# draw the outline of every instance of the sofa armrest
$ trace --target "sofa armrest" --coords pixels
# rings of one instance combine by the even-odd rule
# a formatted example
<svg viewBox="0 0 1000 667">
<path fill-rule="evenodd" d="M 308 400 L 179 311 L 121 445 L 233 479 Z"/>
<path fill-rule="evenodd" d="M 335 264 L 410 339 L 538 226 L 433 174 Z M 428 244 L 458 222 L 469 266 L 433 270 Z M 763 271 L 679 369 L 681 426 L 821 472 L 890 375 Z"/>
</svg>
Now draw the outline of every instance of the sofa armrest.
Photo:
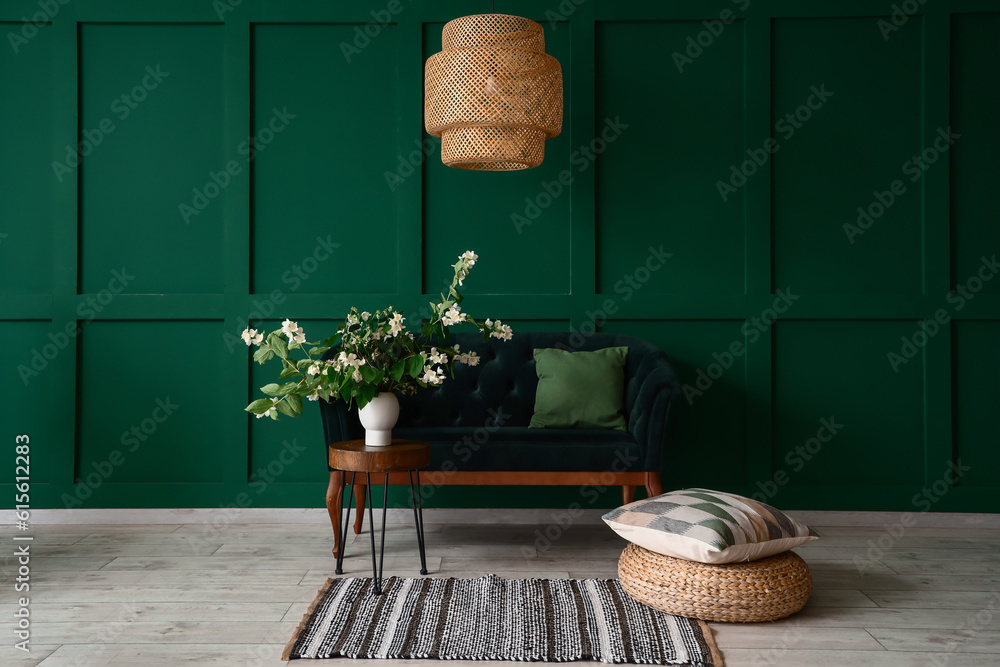
<svg viewBox="0 0 1000 667">
<path fill-rule="evenodd" d="M 644 450 L 643 470 L 657 472 L 661 471 L 662 453 L 667 431 L 667 424 L 670 408 L 675 398 L 680 392 L 680 383 L 666 356 L 662 352 L 646 358 L 637 376 L 639 387 L 629 417 L 628 430 Z"/>
</svg>

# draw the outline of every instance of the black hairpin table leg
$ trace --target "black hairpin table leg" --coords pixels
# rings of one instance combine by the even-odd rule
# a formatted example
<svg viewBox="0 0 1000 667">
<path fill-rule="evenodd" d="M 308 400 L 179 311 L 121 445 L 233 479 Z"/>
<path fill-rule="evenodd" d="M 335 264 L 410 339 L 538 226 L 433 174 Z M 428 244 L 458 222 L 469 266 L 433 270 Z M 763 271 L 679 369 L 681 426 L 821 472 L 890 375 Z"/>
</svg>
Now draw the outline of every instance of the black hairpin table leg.
<svg viewBox="0 0 1000 667">
<path fill-rule="evenodd" d="M 420 491 L 419 470 L 416 470 L 417 482 L 416 491 L 414 490 L 413 477 L 413 471 L 408 471 L 410 484 L 411 496 L 411 500 L 413 505 L 415 526 L 417 535 L 419 552 L 421 565 L 420 574 L 427 575 L 425 552 L 425 548 L 422 511 L 422 496 Z"/>
<path fill-rule="evenodd" d="M 340 511 L 343 515 L 343 494 L 348 492 L 348 505 L 346 514 L 344 517 L 344 523 L 343 528 L 340 534 L 340 540 L 336 565 L 335 574 L 339 575 L 344 573 L 342 567 L 346 542 L 346 536 L 349 525 L 350 512 L 353 500 L 354 486 L 356 473 L 352 473 L 350 492 L 347 491 L 346 478 L 346 472 L 342 470 L 342 492 L 340 502 Z"/>
</svg>

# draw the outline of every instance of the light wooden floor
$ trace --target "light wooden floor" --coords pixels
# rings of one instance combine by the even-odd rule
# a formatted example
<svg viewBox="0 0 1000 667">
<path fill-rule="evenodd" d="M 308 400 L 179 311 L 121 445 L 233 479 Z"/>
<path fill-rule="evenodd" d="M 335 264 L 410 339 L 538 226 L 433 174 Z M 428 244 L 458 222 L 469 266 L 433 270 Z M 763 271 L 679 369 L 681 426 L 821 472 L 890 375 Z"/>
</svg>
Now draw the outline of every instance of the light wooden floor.
<svg viewBox="0 0 1000 667">
<path fill-rule="evenodd" d="M 11 615 L 15 607 L 10 559 L 0 560 L 4 570 L 0 610 L 0 665 L 170 665 L 181 664 L 259 666 L 279 665 L 280 651 L 318 589 L 333 570 L 329 525 L 235 525 L 206 538 L 203 524 L 186 525 L 150 525 L 34 526 L 31 563 L 32 652 L 28 657 L 13 648 Z M 804 612 L 776 623 L 744 625 L 713 624 L 728 667 L 801 666 L 959 667 L 1000 665 L 1000 528 L 910 528 L 897 540 L 890 540 L 879 527 L 818 527 L 824 538 L 797 551 L 811 564 L 815 590 Z M 511 577 L 614 577 L 623 541 L 602 525 L 575 525 L 547 550 L 535 552 L 535 525 L 426 525 L 430 576 L 472 577 L 489 572 Z M 410 525 L 390 525 L 386 551 L 386 575 L 419 576 L 415 539 Z M 367 533 L 347 548 L 346 575 L 370 575 Z M 880 539 L 895 543 L 860 576 L 853 561 Z M 5 526 L 0 532 L 7 555 L 13 531 Z"/>
</svg>

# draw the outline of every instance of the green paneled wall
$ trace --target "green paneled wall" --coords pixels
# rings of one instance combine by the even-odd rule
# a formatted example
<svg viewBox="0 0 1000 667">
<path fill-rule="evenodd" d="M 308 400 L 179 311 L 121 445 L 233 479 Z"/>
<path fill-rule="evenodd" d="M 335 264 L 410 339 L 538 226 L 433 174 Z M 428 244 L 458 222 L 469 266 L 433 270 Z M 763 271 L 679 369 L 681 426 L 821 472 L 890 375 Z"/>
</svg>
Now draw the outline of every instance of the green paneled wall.
<svg viewBox="0 0 1000 667">
<path fill-rule="evenodd" d="M 352 304 L 371 310 L 390 304 L 416 313 L 447 278 L 455 256 L 471 247 L 482 257 L 468 284 L 469 307 L 527 330 L 603 330 L 640 336 L 667 350 L 686 386 L 674 412 L 663 475 L 667 487 L 699 485 L 758 494 L 788 508 L 920 510 L 914 497 L 959 459 L 971 469 L 932 506 L 939 511 L 1000 511 L 1000 279 L 991 258 L 1000 253 L 1000 125 L 1000 0 L 933 0 L 908 17 L 870 1 L 747 0 L 504 2 L 496 9 L 540 20 L 565 76 L 564 133 L 548 142 L 544 165 L 524 172 L 491 174 L 446 169 L 422 125 L 423 59 L 440 49 L 440 27 L 451 18 L 489 8 L 455 0 L 348 3 L 292 1 L 129 3 L 118 0 L 75 0 L 28 25 L 40 8 L 33 0 L 0 0 L 0 345 L 7 353 L 0 385 L 0 439 L 31 435 L 33 507 L 320 507 L 327 479 L 319 414 L 279 424 L 249 419 L 240 409 L 270 375 L 251 364 L 238 334 L 250 319 L 268 330 L 289 315 L 318 337 Z M 577 488 L 445 488 L 435 489 L 428 506 L 565 507 L 583 496 Z M 611 507 L 620 496 L 609 488 L 591 506 Z M 9 480 L 0 480 L 5 508 L 14 500 Z"/>
</svg>

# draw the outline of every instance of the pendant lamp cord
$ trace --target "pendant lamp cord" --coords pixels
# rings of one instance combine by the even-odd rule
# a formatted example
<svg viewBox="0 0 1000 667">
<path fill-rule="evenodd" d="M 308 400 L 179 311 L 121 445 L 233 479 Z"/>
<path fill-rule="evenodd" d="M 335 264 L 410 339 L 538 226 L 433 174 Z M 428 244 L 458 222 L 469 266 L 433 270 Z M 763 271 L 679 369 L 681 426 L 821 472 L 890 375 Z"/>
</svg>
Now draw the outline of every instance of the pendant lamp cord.
<svg viewBox="0 0 1000 667">
<path fill-rule="evenodd" d="M 495 13 L 495 0 L 491 0 L 491 13 Z"/>
</svg>

